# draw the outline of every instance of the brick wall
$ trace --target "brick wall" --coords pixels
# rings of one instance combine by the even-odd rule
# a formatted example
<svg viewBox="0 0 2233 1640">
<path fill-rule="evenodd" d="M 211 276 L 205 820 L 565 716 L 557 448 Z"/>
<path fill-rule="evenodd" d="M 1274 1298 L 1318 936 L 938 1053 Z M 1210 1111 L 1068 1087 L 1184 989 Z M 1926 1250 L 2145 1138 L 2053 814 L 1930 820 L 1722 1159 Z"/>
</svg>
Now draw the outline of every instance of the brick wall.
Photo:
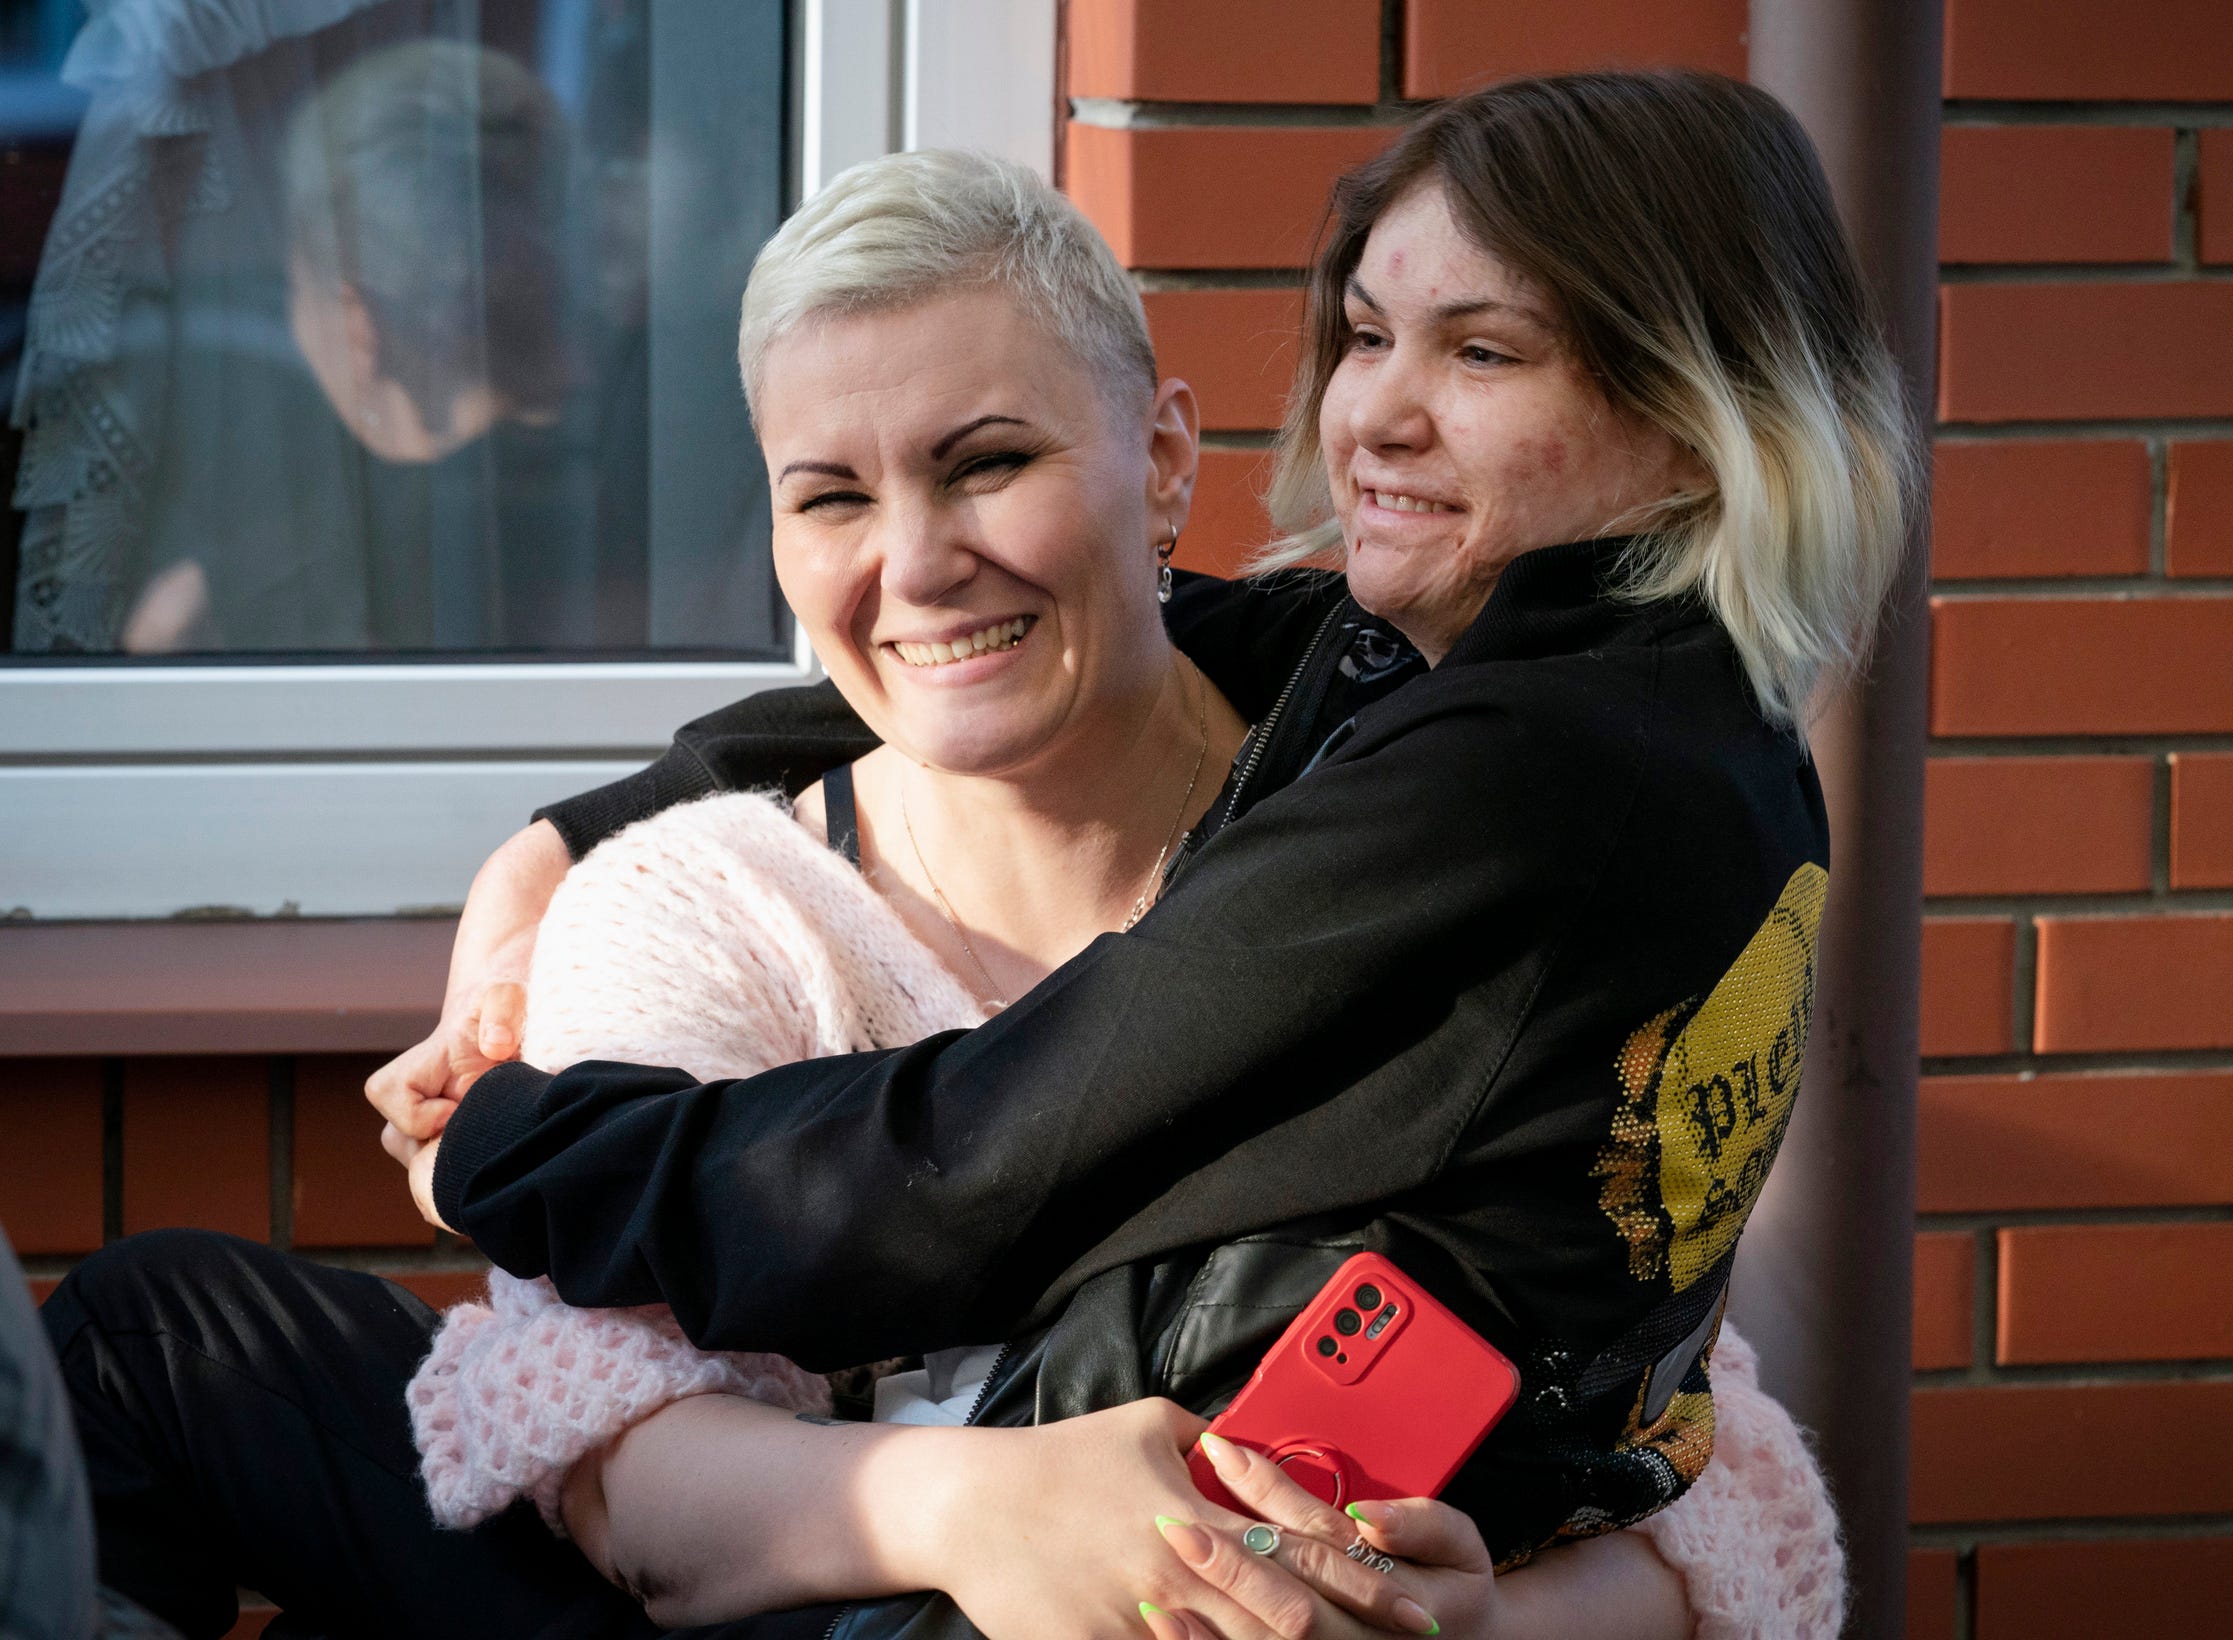
<svg viewBox="0 0 2233 1640">
<path fill-rule="evenodd" d="M 1941 419 L 1934 503 L 1934 645 L 1917 1258 L 1910 1632 L 1917 1640 L 2184 1636 L 2226 1631 L 2233 1582 L 2233 1085 L 2233 9 L 2220 0 L 1947 0 Z M 1228 568 L 1265 536 L 1255 491 L 1291 364 L 1301 262 L 1328 183 L 1424 99 L 1506 74 L 1668 60 L 1744 72 L 1746 7 L 1731 0 L 1522 0 L 1492 8 L 1461 0 L 1069 0 L 1067 185 L 1141 279 L 1164 368 L 1202 393 L 1208 434 L 1202 500 L 1181 557 Z"/>
</svg>

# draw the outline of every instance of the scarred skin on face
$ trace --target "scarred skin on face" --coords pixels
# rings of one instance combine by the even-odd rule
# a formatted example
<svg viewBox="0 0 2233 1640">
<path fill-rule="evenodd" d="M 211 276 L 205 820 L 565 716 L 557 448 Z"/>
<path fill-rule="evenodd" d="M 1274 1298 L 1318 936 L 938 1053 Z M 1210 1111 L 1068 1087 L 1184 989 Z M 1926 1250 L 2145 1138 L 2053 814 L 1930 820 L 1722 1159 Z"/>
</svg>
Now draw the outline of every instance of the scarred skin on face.
<svg viewBox="0 0 2233 1640">
<path fill-rule="evenodd" d="M 1324 396 L 1319 426 L 1352 591 L 1362 605 L 1391 621 L 1437 663 L 1484 606 L 1505 564 L 1536 548 L 1617 532 L 1642 507 L 1703 482 L 1698 466 L 1665 432 L 1617 412 L 1571 354 L 1549 295 L 1465 236 L 1439 184 L 1426 183 L 1401 198 L 1375 223 L 1346 295 L 1347 343 Z"/>
</svg>

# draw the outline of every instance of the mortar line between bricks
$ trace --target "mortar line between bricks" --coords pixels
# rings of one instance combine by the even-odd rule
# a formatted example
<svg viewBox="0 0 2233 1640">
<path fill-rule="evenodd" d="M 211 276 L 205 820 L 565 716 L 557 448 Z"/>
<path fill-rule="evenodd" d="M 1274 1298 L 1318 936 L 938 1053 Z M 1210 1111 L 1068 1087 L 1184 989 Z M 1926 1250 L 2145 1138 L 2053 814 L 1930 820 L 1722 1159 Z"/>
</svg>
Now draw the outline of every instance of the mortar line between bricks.
<svg viewBox="0 0 2233 1640">
<path fill-rule="evenodd" d="M 2233 1530 L 2233 1513 L 2115 1517 L 2066 1517 L 2041 1521 L 1988 1521 L 1910 1524 L 1911 1543 L 1918 1548 L 1956 1548 L 1974 1543 L 2076 1541 L 2100 1538 L 2182 1540 L 2215 1538 Z"/>
<path fill-rule="evenodd" d="M 1923 1369 L 1912 1373 L 1914 1389 L 2021 1388 L 2046 1389 L 2134 1388 L 2161 1385 L 2223 1385 L 2233 1389 L 2233 1359 L 2217 1357 L 2195 1360 L 2149 1360 L 2122 1362 L 2081 1361 L 2046 1363 L 1994 1364 L 1981 1381 L 1967 1376 L 1967 1369 Z"/>
<path fill-rule="evenodd" d="M 281 1251 L 293 1250 L 292 1195 L 297 1075 L 297 1061 L 293 1055 L 275 1055 L 267 1058 L 267 1107 L 269 1167 L 269 1245 Z"/>
<path fill-rule="evenodd" d="M 1101 98 L 1072 98 L 1070 108 L 1073 123 L 1110 130 L 1147 130 L 1239 128 L 1318 129 L 1386 129 L 1393 133 L 1430 104 L 1404 101 L 1357 104 L 1268 103 L 1262 104 L 1204 103 Z"/>
<path fill-rule="evenodd" d="M 2210 102 L 1947 99 L 1943 104 L 1943 124 L 1953 127 L 2026 125 L 2041 126 L 2175 126 L 2208 127 L 2233 126 L 2233 101 Z"/>
<path fill-rule="evenodd" d="M 2126 263 L 1943 263 L 1939 271 L 1941 284 L 1950 286 L 2068 284 L 2127 286 L 2233 282 L 2233 268 L 2182 264 L 2172 259 Z"/>
<path fill-rule="evenodd" d="M 1306 275 L 1305 269 L 1170 269 L 1135 268 L 1127 270 L 1142 293 L 1178 291 L 1275 290 L 1301 292 Z"/>
<path fill-rule="evenodd" d="M 1934 438 L 1949 443 L 2053 439 L 2109 438 L 2142 439 L 2157 435 L 2175 440 L 2233 438 L 2233 417 L 2075 417 L 2064 419 L 2015 419 L 1988 421 L 1941 420 L 1933 428 Z"/>
<path fill-rule="evenodd" d="M 1944 914 L 1974 916 L 2028 916 L 2050 919 L 2144 915 L 2181 911 L 2205 915 L 2222 915 L 2233 911 L 2233 889 L 2136 890 L 2128 893 L 2081 892 L 2064 894 L 2045 888 L 2014 893 L 1926 895 L 1925 915 Z"/>
<path fill-rule="evenodd" d="M 2022 1047 L 2036 1044 L 2038 941 L 2036 919 L 2025 910 L 2015 912 L 2012 972 L 2012 1040 Z"/>
<path fill-rule="evenodd" d="M 2149 463 L 2150 507 L 2148 557 L 2150 577 L 2168 579 L 2169 440 L 2158 434 L 2148 438 L 2145 443 Z"/>
<path fill-rule="evenodd" d="M 1954 1640 L 1976 1640 L 1977 1596 L 1977 1568 L 1975 1543 L 1965 1540 L 1957 1549 L 1955 1587 Z M 1912 1545 L 1915 1528 L 1910 1526 L 1910 1541 Z"/>
<path fill-rule="evenodd" d="M 2173 816 L 2172 771 L 2168 756 L 2154 756 L 2151 761 L 2151 815 L 2150 850 L 2153 889 L 2158 896 L 2169 896 L 2174 892 L 2171 882 L 2171 840 Z"/>
<path fill-rule="evenodd" d="M 1989 1367 L 1995 1354 L 1999 1305 L 1997 1224 L 1981 1223 L 1972 1229 L 1975 1262 L 1972 1307 L 1972 1361 L 1962 1371 L 1970 1382 L 1989 1383 Z"/>
<path fill-rule="evenodd" d="M 1403 58 L 1404 0 L 1382 0 L 1379 43 L 1379 93 L 1382 104 L 1393 104 L 1403 101 L 1402 71 Z"/>
<path fill-rule="evenodd" d="M 2173 598 L 2222 598 L 2233 591 L 2233 577 L 2152 578 L 2136 577 L 2027 577 L 1996 581 L 1975 579 L 1934 583 L 1931 595 L 1962 603 L 2001 598 L 2048 602 L 2056 598 L 2071 599 L 2161 600 Z"/>
<path fill-rule="evenodd" d="M 1920 1056 L 1920 1074 L 1926 1077 L 1977 1076 L 2003 1077 L 2025 1073 L 2046 1074 L 2141 1073 L 2157 1071 L 2212 1074 L 2233 1071 L 2233 1051 L 2223 1048 L 2176 1048 L 2036 1054 L 2023 1050 L 1997 1054 Z"/>
<path fill-rule="evenodd" d="M 2029 1228 L 2215 1225 L 2233 1223 L 2233 1204 L 2203 1204 L 2119 1207 L 2081 1206 L 2058 1208 L 2000 1208 L 1959 1212 L 1918 1210 L 1915 1221 L 1918 1232 L 1967 1233 Z"/>
<path fill-rule="evenodd" d="M 1269 431 L 1205 431 L 1200 436 L 1200 443 L 1203 450 L 1218 449 L 1249 451 L 1266 451 L 1272 448 L 1276 435 Z"/>
<path fill-rule="evenodd" d="M 2199 139 L 2197 130 L 2189 123 L 2174 132 L 2172 199 L 2174 259 L 2181 268 L 2198 271 L 2201 266 L 2199 256 Z"/>
<path fill-rule="evenodd" d="M 387 1273 L 397 1271 L 419 1274 L 451 1273 L 468 1274 L 489 1270 L 490 1262 L 461 1241 L 448 1247 L 425 1245 L 402 1247 L 319 1248 L 299 1255 L 317 1263 L 339 1269 Z"/>
<path fill-rule="evenodd" d="M 101 1060 L 102 1106 L 102 1245 L 121 1239 L 123 1233 L 124 1147 L 123 1141 L 125 1061 L 120 1057 L 111 1057 Z"/>
<path fill-rule="evenodd" d="M 2162 753 L 2208 753 L 2233 751 L 2233 734 L 2199 735 L 2092 735 L 1986 736 L 1933 735 L 1927 745 L 1932 756 L 2017 757 L 2071 755 L 2135 756 Z"/>
</svg>

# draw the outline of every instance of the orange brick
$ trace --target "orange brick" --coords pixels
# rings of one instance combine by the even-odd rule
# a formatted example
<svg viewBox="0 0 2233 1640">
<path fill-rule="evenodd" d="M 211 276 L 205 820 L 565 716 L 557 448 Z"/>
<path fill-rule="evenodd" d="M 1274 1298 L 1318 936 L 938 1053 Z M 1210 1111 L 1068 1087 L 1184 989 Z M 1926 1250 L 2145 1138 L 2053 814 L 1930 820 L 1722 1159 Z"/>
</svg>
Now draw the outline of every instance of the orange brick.
<svg viewBox="0 0 2233 1640">
<path fill-rule="evenodd" d="M 1248 556 L 1269 541 L 1273 530 L 1260 499 L 1269 471 L 1269 453 L 1261 450 L 1204 449 L 1189 526 L 1183 535 L 1174 562 L 1180 567 L 1231 577 L 1240 573 Z"/>
<path fill-rule="evenodd" d="M 27 1284 L 34 1305 L 42 1305 L 59 1284 L 59 1278 L 27 1278 Z"/>
<path fill-rule="evenodd" d="M 2014 923 L 2007 919 L 1925 919 L 1922 937 L 1921 1052 L 1927 1056 L 2001 1053 L 2013 1048 L 2013 1003 Z"/>
<path fill-rule="evenodd" d="M 0 1222 L 18 1254 L 86 1253 L 101 1246 L 103 1218 L 102 1077 L 99 1061 L 87 1059 L 13 1059 L 0 1062 L 0 1127 L 9 1137 L 0 1150 Z"/>
<path fill-rule="evenodd" d="M 486 1269 L 458 1271 L 433 1270 L 386 1269 L 377 1273 L 414 1294 L 423 1302 L 440 1312 L 459 1303 L 484 1297 L 487 1285 Z"/>
<path fill-rule="evenodd" d="M 2145 757 L 1941 758 L 1932 758 L 1926 769 L 1925 892 L 1932 895 L 2059 893 L 2145 891 L 2152 881 L 2153 761 Z"/>
<path fill-rule="evenodd" d="M 292 1193 L 294 1243 L 301 1247 L 320 1247 L 431 1244 L 435 1233 L 412 1204 L 404 1172 L 379 1147 L 382 1119 L 363 1098 L 364 1079 L 385 1060 L 380 1056 L 306 1056 L 296 1063 Z"/>
<path fill-rule="evenodd" d="M 1949 128 L 1943 132 L 1940 204 L 1940 258 L 1947 263 L 2133 263 L 2169 261 L 2173 251 L 2172 172 L 2175 134 L 2166 128 L 2006 126 Z"/>
<path fill-rule="evenodd" d="M 2171 756 L 2171 795 L 2170 884 L 2179 889 L 2233 887 L 2233 756 L 2181 753 Z"/>
<path fill-rule="evenodd" d="M 1162 375 L 1187 380 L 1200 401 L 1204 427 L 1213 430 L 1267 430 L 1279 427 L 1294 367 L 1304 299 L 1299 290 L 1149 291 L 1142 297 Z"/>
<path fill-rule="evenodd" d="M 1713 69 L 1740 79 L 1746 72 L 1747 8 L 1743 0 L 1660 0 L 1649 6 L 1627 0 L 1564 0 L 1563 4 L 1488 6 L 1477 0 L 1409 0 L 1405 7 L 1404 90 L 1409 97 L 1440 97 L 1505 77 L 1617 66 L 1683 65 Z"/>
<path fill-rule="evenodd" d="M 1931 731 L 1943 736 L 2230 732 L 2233 720 L 2233 597 L 2000 599 L 1934 598 Z"/>
<path fill-rule="evenodd" d="M 2227 1596 L 2233 1589 L 2233 1535 L 2149 1540 L 1987 1543 L 1978 1548 L 1975 1640 L 2190 1640 L 2226 1632 Z"/>
<path fill-rule="evenodd" d="M 1231 103 L 1372 104 L 1380 93 L 1380 0 L 1222 0 L 1212 9 L 1195 0 L 1070 0 L 1067 16 L 1069 94 L 1073 97 Z"/>
<path fill-rule="evenodd" d="M 2153 0 L 2139 13 L 2095 0 L 1948 0 L 1945 9 L 1945 95 L 1958 98 L 2080 100 L 2209 100 L 2233 97 L 2233 13 L 2219 0 Z"/>
<path fill-rule="evenodd" d="M 2173 576 L 2233 576 L 2233 440 L 2173 443 L 2169 450 L 2166 510 L 2166 569 Z"/>
<path fill-rule="evenodd" d="M 268 1626 L 279 1614 L 275 1607 L 259 1604 L 253 1605 L 243 1604 L 234 1627 L 228 1631 L 223 1640 L 259 1640 Z"/>
<path fill-rule="evenodd" d="M 2233 1357 L 2233 1221 L 2184 1224 L 2034 1226 L 1999 1230 L 1996 1358 L 2002 1364 L 2180 1360 Z"/>
<path fill-rule="evenodd" d="M 1939 418 L 1955 422 L 2132 417 L 2218 417 L 2233 415 L 2233 283 L 2181 281 L 2156 283 L 1963 284 L 1942 288 Z"/>
<path fill-rule="evenodd" d="M 1115 129 L 1072 122 L 1067 129 L 1067 188 L 1080 208 L 1101 231 L 1121 261 L 1133 268 L 1301 268 L 1310 261 L 1332 183 L 1339 175 L 1369 159 L 1392 139 L 1393 131 L 1378 127 L 1234 127 Z"/>
<path fill-rule="evenodd" d="M 1975 1241 L 1969 1234 L 1956 1232 L 1923 1233 L 1915 1238 L 1913 1294 L 1913 1367 L 1919 1370 L 1966 1367 L 1974 1357 Z"/>
<path fill-rule="evenodd" d="M 1940 441 L 1935 452 L 1932 496 L 1933 574 L 1940 579 L 2142 574 L 2147 572 L 2153 485 L 2146 448 L 2139 442 L 2052 439 L 1998 442 Z"/>
<path fill-rule="evenodd" d="M 265 1060 L 245 1057 L 149 1058 L 126 1061 L 123 1120 L 123 1226 L 127 1234 L 170 1225 L 220 1230 L 259 1241 L 269 1237 L 270 1178 L 268 1074 Z"/>
<path fill-rule="evenodd" d="M 1911 1550 L 1908 1555 L 1905 1585 L 1904 1640 L 1956 1640 L 1958 1554 L 1951 1550 Z"/>
<path fill-rule="evenodd" d="M 1919 1096 L 1917 1208 L 1928 1213 L 1983 1212 L 2233 1204 L 2233 1073 L 2144 1073 L 1923 1078 Z"/>
<path fill-rule="evenodd" d="M 2217 128 L 2199 133 L 2199 256 L 2204 262 L 2218 264 L 2233 262 L 2233 129 Z"/>
<path fill-rule="evenodd" d="M 2233 914 L 2039 919 L 2035 1052 L 2067 1052 L 2214 1048 L 2233 1046 Z"/>
<path fill-rule="evenodd" d="M 2173 1381 L 2062 1386 L 2000 1385 L 1916 1389 L 1912 1397 L 1910 1520 L 1921 1523 L 2167 1516 L 2233 1511 L 2233 1466 L 2224 1463 L 2222 1433 L 2233 1419 L 2233 1382 Z"/>
</svg>

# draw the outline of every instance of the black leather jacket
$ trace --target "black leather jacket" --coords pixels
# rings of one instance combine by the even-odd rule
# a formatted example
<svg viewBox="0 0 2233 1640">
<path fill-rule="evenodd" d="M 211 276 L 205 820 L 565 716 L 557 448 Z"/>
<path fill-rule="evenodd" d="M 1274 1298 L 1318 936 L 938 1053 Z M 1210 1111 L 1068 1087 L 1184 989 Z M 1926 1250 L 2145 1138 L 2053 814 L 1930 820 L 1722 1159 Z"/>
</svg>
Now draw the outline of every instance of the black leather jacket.
<svg viewBox="0 0 2233 1640">
<path fill-rule="evenodd" d="M 1531 552 L 1508 569 L 1481 616 L 1431 674 L 1329 582 L 1206 591 L 1182 643 L 1259 730 L 1157 906 L 1132 934 L 1105 937 L 986 1027 L 885 1053 L 803 1062 L 741 1084 L 696 1084 L 679 1072 L 590 1063 L 549 1078 L 523 1065 L 491 1070 L 450 1120 L 434 1185 L 438 1207 L 500 1265 L 586 1305 L 665 1301 L 702 1345 L 779 1351 L 818 1369 L 1010 1336 L 977 1417 L 1004 1424 L 1066 1416 L 1157 1392 L 1213 1413 L 1340 1260 L 1362 1245 L 1392 1258 L 1519 1364 L 1522 1399 L 1444 1495 L 1475 1518 L 1499 1563 L 1643 1517 L 1682 1492 L 1711 1451 L 1710 1347 L 1736 1239 L 1788 1119 L 1807 1022 L 1828 829 L 1805 751 L 1759 718 L 1727 635 L 1694 603 L 1629 604 L 1608 591 L 1618 542 Z M 604 811 L 825 768 L 867 747 L 829 703 L 792 715 L 766 697 L 695 729 Z M 848 1635 L 960 1625 L 941 1598 L 851 1607 Z"/>
</svg>

